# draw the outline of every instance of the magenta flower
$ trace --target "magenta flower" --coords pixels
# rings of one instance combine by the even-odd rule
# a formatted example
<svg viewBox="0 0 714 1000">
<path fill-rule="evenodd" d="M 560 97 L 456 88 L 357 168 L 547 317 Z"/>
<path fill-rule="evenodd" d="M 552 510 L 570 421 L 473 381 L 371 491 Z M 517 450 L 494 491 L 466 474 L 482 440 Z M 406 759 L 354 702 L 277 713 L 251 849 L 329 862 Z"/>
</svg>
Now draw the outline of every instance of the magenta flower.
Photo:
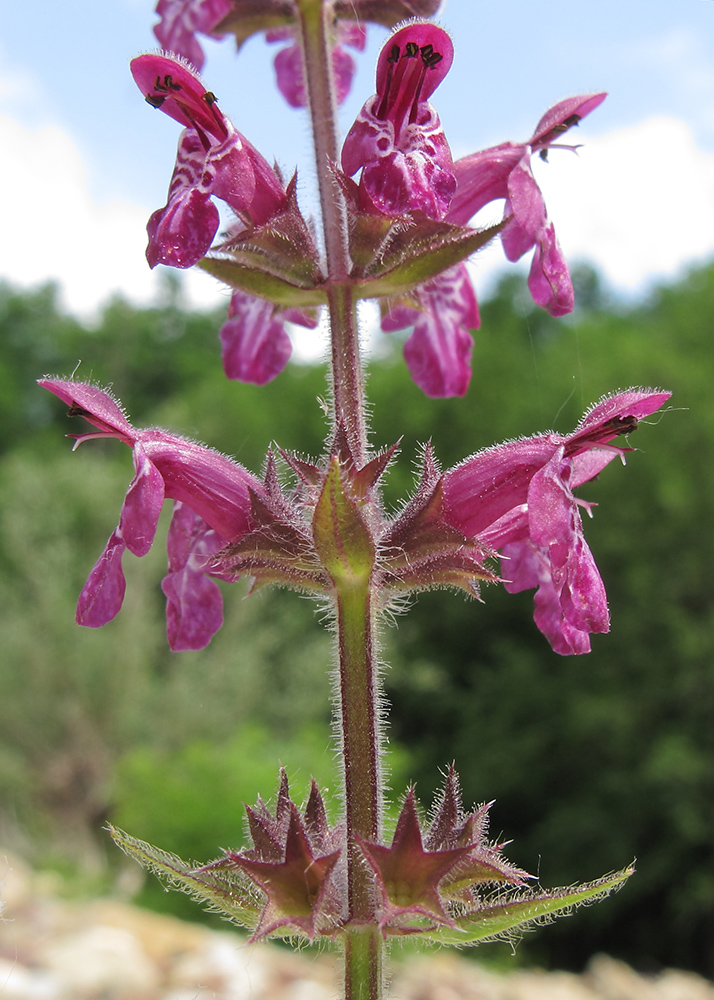
<svg viewBox="0 0 714 1000">
<path fill-rule="evenodd" d="M 291 354 L 291 342 L 285 330 L 286 320 L 311 329 L 317 327 L 317 319 L 309 313 L 293 308 L 282 311 L 273 303 L 239 290 L 233 290 L 228 312 L 228 318 L 221 328 L 220 335 L 224 371 L 228 378 L 258 385 L 263 385 L 275 378 L 284 368 Z"/>
<path fill-rule="evenodd" d="M 147 226 L 149 237 L 147 259 L 152 267 L 159 263 L 181 268 L 193 266 L 209 249 L 219 226 L 219 213 L 211 197 L 220 198 L 234 211 L 244 226 L 262 225 L 286 205 L 286 194 L 280 179 L 264 158 L 234 127 L 218 108 L 215 96 L 207 91 L 196 74 L 178 58 L 157 54 L 145 54 L 134 59 L 131 64 L 132 75 L 148 103 L 164 112 L 186 127 L 180 138 L 176 164 L 170 184 L 167 205 L 152 215 Z"/>
<path fill-rule="evenodd" d="M 589 633 L 609 631 L 609 615 L 603 583 L 583 534 L 579 506 L 590 506 L 574 496 L 573 490 L 594 478 L 616 456 L 623 458 L 627 450 L 610 444 L 615 437 L 635 430 L 639 420 L 658 410 L 671 395 L 667 392 L 634 389 L 605 398 L 585 415 L 575 431 L 566 436 L 551 433 L 495 446 L 471 456 L 443 475 L 443 517 L 447 524 L 469 537 L 473 536 L 500 553 L 505 586 L 511 593 L 536 587 L 535 622 L 559 654 L 585 653 L 590 650 Z"/>
<path fill-rule="evenodd" d="M 534 301 L 554 316 L 565 315 L 573 310 L 573 291 L 569 271 L 547 213 L 541 192 L 532 173 L 530 156 L 537 151 L 545 160 L 549 148 L 558 147 L 561 136 L 602 103 L 607 94 L 599 93 L 564 100 L 550 109 L 539 122 L 533 135 L 525 144 L 505 143 L 468 156 L 454 163 L 453 170 L 456 180 L 456 189 L 446 217 L 453 224 L 464 225 L 486 204 L 496 199 L 506 198 L 504 218 L 512 217 L 501 236 L 506 257 L 513 262 L 535 247 L 528 283 Z"/>
<path fill-rule="evenodd" d="M 344 141 L 341 160 L 344 172 L 351 177 L 361 169 L 360 194 L 364 210 L 392 215 L 421 211 L 430 218 L 440 220 L 445 216 L 456 187 L 450 150 L 437 114 L 427 100 L 447 73 L 453 58 L 453 48 L 449 35 L 432 23 L 413 22 L 395 32 L 383 47 L 378 61 L 376 79 L 377 92 L 364 106 Z"/>
<path fill-rule="evenodd" d="M 465 265 L 460 264 L 450 268 L 417 289 L 415 295 L 419 303 L 419 308 L 403 305 L 392 308 L 382 320 L 382 329 L 387 333 L 413 324 L 415 329 L 405 344 L 404 354 L 412 379 L 429 397 L 436 398 L 466 395 L 471 375 L 470 363 L 473 339 L 469 331 L 479 327 L 480 320 L 477 300 Z"/>
<path fill-rule="evenodd" d="M 274 63 L 278 88 L 289 105 L 294 108 L 307 107 L 307 97 L 301 48 L 295 37 L 296 31 L 291 25 L 266 31 L 265 36 L 267 42 L 289 41 L 291 43 L 277 53 Z M 363 52 L 366 44 L 366 30 L 355 22 L 338 20 L 335 25 L 335 37 L 331 53 L 337 101 L 340 105 L 349 93 L 355 69 L 355 61 L 342 46 L 346 45 Z"/>
<path fill-rule="evenodd" d="M 196 37 L 197 32 L 216 38 L 224 37 L 212 31 L 232 8 L 231 0 L 158 0 L 156 12 L 160 17 L 159 23 L 154 26 L 154 34 L 164 50 L 182 56 L 200 71 L 204 63 L 204 53 Z"/>
<path fill-rule="evenodd" d="M 121 563 L 125 549 L 140 557 L 148 552 L 153 542 L 164 499 L 177 500 L 168 537 L 169 572 L 162 585 L 167 598 L 167 633 L 172 650 L 202 649 L 222 623 L 222 599 L 219 589 L 206 575 L 222 575 L 210 569 L 210 558 L 228 542 L 237 542 L 251 530 L 251 493 L 260 496 L 265 492 L 259 480 L 238 464 L 208 448 L 158 429 L 137 430 L 130 424 L 119 404 L 106 392 L 93 385 L 62 379 L 43 379 L 38 382 L 70 406 L 69 415 L 84 417 L 98 431 L 75 435 L 76 446 L 86 440 L 113 437 L 132 447 L 135 475 L 124 500 L 120 520 L 80 594 L 76 617 L 77 624 L 97 628 L 112 620 L 120 610 L 124 598 L 125 580 Z"/>
</svg>

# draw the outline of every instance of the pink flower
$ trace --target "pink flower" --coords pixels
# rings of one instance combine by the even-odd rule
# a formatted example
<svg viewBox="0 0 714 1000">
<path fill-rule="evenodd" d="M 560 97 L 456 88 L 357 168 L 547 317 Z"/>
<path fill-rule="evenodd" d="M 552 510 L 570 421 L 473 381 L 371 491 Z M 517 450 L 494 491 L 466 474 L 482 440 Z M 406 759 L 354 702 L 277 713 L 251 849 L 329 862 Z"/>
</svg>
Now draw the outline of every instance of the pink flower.
<svg viewBox="0 0 714 1000">
<path fill-rule="evenodd" d="M 263 386 L 274 378 L 284 369 L 291 354 L 291 344 L 284 325 L 288 321 L 310 328 L 317 327 L 317 321 L 313 316 L 298 309 L 281 310 L 273 303 L 239 290 L 233 290 L 228 312 L 228 318 L 221 328 L 220 333 L 224 371 L 228 378 Z"/>
<path fill-rule="evenodd" d="M 164 112 L 186 127 L 180 138 L 176 164 L 170 184 L 167 205 L 152 215 L 147 226 L 149 237 L 147 259 L 152 267 L 159 263 L 182 268 L 193 266 L 209 249 L 219 226 L 219 213 L 211 197 L 220 198 L 234 211 L 244 226 L 262 225 L 286 205 L 286 194 L 276 173 L 262 156 L 219 110 L 215 96 L 206 90 L 195 72 L 177 58 L 158 54 L 145 54 L 134 59 L 131 64 L 132 75 L 148 103 Z"/>
<path fill-rule="evenodd" d="M 377 93 L 366 103 L 346 137 L 342 151 L 342 169 L 351 177 L 361 168 L 360 193 L 365 210 L 397 215 L 419 210 L 432 219 L 444 219 L 456 186 L 450 151 L 437 114 L 427 100 L 447 73 L 453 58 L 453 46 L 447 33 L 430 22 L 413 22 L 393 33 L 383 48 L 378 61 L 376 80 Z"/>
<path fill-rule="evenodd" d="M 222 622 L 222 599 L 218 587 L 208 578 L 211 557 L 228 542 L 238 541 L 251 530 L 251 493 L 261 495 L 264 491 L 259 480 L 240 465 L 210 449 L 159 429 L 137 430 L 130 424 L 119 404 L 105 391 L 88 384 L 62 379 L 42 379 L 38 383 L 68 404 L 70 416 L 82 416 L 98 431 L 73 436 L 77 445 L 87 440 L 112 437 L 132 446 L 135 474 L 124 501 L 120 520 L 82 590 L 77 607 L 76 623 L 95 629 L 114 619 L 124 599 L 125 581 L 121 563 L 125 549 L 140 557 L 151 549 L 164 499 L 178 500 L 168 537 L 169 572 L 162 585 L 167 598 L 167 631 L 172 650 L 204 648 Z"/>
<path fill-rule="evenodd" d="M 193 64 L 198 70 L 202 69 L 204 62 L 204 53 L 196 37 L 197 32 L 217 38 L 222 36 L 214 33 L 213 29 L 231 10 L 231 0 L 158 0 L 156 12 L 160 17 L 159 23 L 153 27 L 154 33 L 162 48 L 183 57 Z"/>
<path fill-rule="evenodd" d="M 537 586 L 535 620 L 555 651 L 563 655 L 590 651 L 589 633 L 609 631 L 609 616 L 604 586 L 583 534 L 579 506 L 590 506 L 574 497 L 573 490 L 597 476 L 612 459 L 628 451 L 608 443 L 616 437 L 633 431 L 641 419 L 658 410 L 671 395 L 667 392 L 633 389 L 604 399 L 585 415 L 575 431 L 566 436 L 553 433 L 494 446 L 470 457 L 443 475 L 443 519 L 467 537 L 473 536 L 500 553 L 506 588 L 512 593 Z"/>
<path fill-rule="evenodd" d="M 573 310 L 573 291 L 569 271 L 547 213 L 541 192 L 532 173 L 530 156 L 537 151 L 546 160 L 548 148 L 559 147 L 557 139 L 603 102 L 607 94 L 599 93 L 567 99 L 554 106 L 543 116 L 531 138 L 525 144 L 507 143 L 473 154 L 455 162 L 452 168 L 456 178 L 456 189 L 446 217 L 453 224 L 464 225 L 485 205 L 495 199 L 506 198 L 504 218 L 513 217 L 501 234 L 504 250 L 509 260 L 515 261 L 535 247 L 528 283 L 534 301 L 554 316 L 565 315 Z"/>
<path fill-rule="evenodd" d="M 307 107 L 307 96 L 302 55 L 299 43 L 295 39 L 295 29 L 288 26 L 267 31 L 265 37 L 268 42 L 290 41 L 289 45 L 278 52 L 274 61 L 278 88 L 290 107 L 299 108 Z M 366 30 L 357 23 L 337 20 L 335 27 L 335 37 L 331 53 L 337 100 L 340 105 L 348 95 L 355 69 L 354 60 L 342 46 L 347 45 L 359 51 L 363 51 L 366 44 Z"/>
<path fill-rule="evenodd" d="M 480 321 L 477 300 L 465 265 L 460 264 L 450 268 L 417 289 L 415 295 L 419 303 L 419 308 L 402 305 L 394 307 L 382 320 L 382 328 L 386 333 L 414 324 L 414 330 L 404 346 L 405 359 L 413 380 L 431 398 L 463 396 L 468 389 L 471 375 L 470 362 L 473 340 L 469 331 L 478 328 Z"/>
</svg>

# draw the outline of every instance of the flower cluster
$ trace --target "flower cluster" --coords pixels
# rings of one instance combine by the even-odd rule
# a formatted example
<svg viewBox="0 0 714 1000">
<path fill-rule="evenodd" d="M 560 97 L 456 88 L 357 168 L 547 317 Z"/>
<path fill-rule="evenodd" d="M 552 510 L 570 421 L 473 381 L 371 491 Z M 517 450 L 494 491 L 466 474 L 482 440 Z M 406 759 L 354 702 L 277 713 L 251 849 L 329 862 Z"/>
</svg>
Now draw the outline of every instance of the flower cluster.
<svg viewBox="0 0 714 1000">
<path fill-rule="evenodd" d="M 202 648 L 221 624 L 221 596 L 211 576 L 231 581 L 247 575 L 258 586 L 273 582 L 322 595 L 329 594 L 343 572 L 369 577 L 383 607 L 399 594 L 443 585 L 478 594 L 478 581 L 499 579 L 487 563 L 492 554 L 500 553 L 502 580 L 510 592 L 537 587 L 535 621 L 556 652 L 565 654 L 589 652 L 589 633 L 608 631 L 609 619 L 604 587 L 583 532 L 578 506 L 589 506 L 572 492 L 598 475 L 610 461 L 627 453 L 610 442 L 635 430 L 640 420 L 658 410 L 670 396 L 666 391 L 631 390 L 601 400 L 570 435 L 551 433 L 502 444 L 479 452 L 442 474 L 427 447 L 421 483 L 412 500 L 392 519 L 382 513 L 375 487 L 395 453 L 393 448 L 360 466 L 338 428 L 327 464 L 313 465 L 286 453 L 282 455 L 297 480 L 293 492 L 284 492 L 271 455 L 263 482 L 236 463 L 210 449 L 157 429 L 135 430 L 113 397 L 94 386 L 60 379 L 44 379 L 39 383 L 68 404 L 70 416 L 83 416 L 98 431 L 75 436 L 77 442 L 111 436 L 132 446 L 136 474 L 125 498 L 120 521 L 80 595 L 76 621 L 91 628 L 103 625 L 118 613 L 125 593 L 121 559 L 126 549 L 141 557 L 151 548 L 163 499 L 177 500 L 168 539 L 169 573 L 164 582 L 169 640 L 173 649 Z M 345 556 L 342 538 L 349 535 L 353 552 Z"/>
<path fill-rule="evenodd" d="M 573 310 L 573 291 L 569 272 L 531 168 L 531 155 L 547 156 L 567 131 L 604 101 L 605 93 L 569 98 L 547 111 L 526 143 L 507 142 L 453 162 L 448 142 L 430 99 L 452 65 L 453 46 L 447 33 L 432 23 L 414 19 L 390 35 L 377 63 L 375 95 L 366 102 L 343 142 L 339 176 L 347 198 L 353 236 L 351 248 L 360 297 L 381 299 L 384 332 L 413 327 L 405 346 L 405 358 L 412 378 L 431 397 L 464 396 L 471 376 L 472 331 L 480 325 L 476 296 L 464 261 L 476 246 L 460 237 L 471 218 L 490 202 L 505 200 L 501 237 L 507 259 L 514 261 L 534 250 L 528 285 L 535 302 L 556 317 Z M 148 101 L 185 125 L 166 206 L 150 217 L 148 261 L 186 268 L 204 259 L 204 267 L 236 289 L 229 323 L 222 333 L 227 376 L 261 384 L 280 373 L 291 351 L 284 320 L 303 322 L 304 308 L 325 302 L 324 277 L 314 246 L 270 247 L 271 257 L 245 259 L 244 250 L 257 227 L 269 228 L 286 206 L 287 193 L 278 175 L 217 108 L 216 99 L 185 64 L 170 55 L 143 55 L 131 64 L 135 79 Z M 374 278 L 396 233 L 410 233 L 411 246 L 433 256 L 450 241 L 451 253 L 407 280 L 402 273 Z M 279 87 L 293 106 L 306 103 L 300 51 L 293 41 L 277 57 Z M 340 96 L 348 90 L 352 63 L 340 43 L 361 47 L 365 36 L 352 20 L 337 21 L 333 58 Z M 220 198 L 237 217 L 228 240 L 209 253 L 220 220 L 212 198 Z M 294 27 L 279 20 L 268 24 L 268 40 L 293 40 Z M 271 301 L 278 271 L 282 309 L 250 300 Z M 189 13 L 200 9 L 189 3 L 176 23 L 188 24 Z M 309 229 L 294 203 L 291 213 L 298 226 Z M 252 364 L 249 344 L 259 344 L 261 359 Z M 307 269 L 312 273 L 309 280 L 295 273 Z"/>
</svg>

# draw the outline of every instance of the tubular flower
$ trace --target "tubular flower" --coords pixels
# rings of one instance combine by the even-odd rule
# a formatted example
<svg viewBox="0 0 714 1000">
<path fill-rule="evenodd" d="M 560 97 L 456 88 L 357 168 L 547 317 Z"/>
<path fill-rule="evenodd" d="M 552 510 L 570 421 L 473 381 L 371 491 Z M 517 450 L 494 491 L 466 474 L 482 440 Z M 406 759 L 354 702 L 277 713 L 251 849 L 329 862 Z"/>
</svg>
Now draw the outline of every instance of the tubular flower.
<svg viewBox="0 0 714 1000">
<path fill-rule="evenodd" d="M 231 9 L 231 0 L 158 0 L 156 12 L 160 17 L 159 23 L 154 26 L 154 33 L 163 49 L 177 54 L 190 61 L 198 70 L 202 69 L 204 62 L 204 53 L 196 37 L 197 32 L 216 38 L 224 37 L 220 34 L 216 34 L 213 30 Z"/>
<path fill-rule="evenodd" d="M 270 302 L 239 290 L 233 290 L 228 312 L 228 318 L 221 328 L 220 333 L 224 371 L 228 378 L 263 386 L 274 378 L 284 369 L 291 354 L 291 344 L 284 325 L 286 321 L 310 328 L 317 327 L 317 320 L 311 315 L 295 308 L 282 310 Z"/>
<path fill-rule="evenodd" d="M 443 520 L 467 536 L 478 536 L 481 542 L 500 553 L 505 586 L 511 593 L 536 587 L 534 620 L 556 652 L 565 655 L 590 651 L 589 633 L 609 631 L 609 615 L 603 583 L 584 537 L 578 506 L 590 506 L 574 496 L 573 490 L 597 476 L 610 461 L 629 450 L 609 444 L 615 437 L 635 431 L 639 421 L 659 409 L 670 396 L 668 392 L 634 389 L 606 398 L 587 412 L 574 432 L 566 436 L 553 433 L 498 445 L 475 454 L 443 475 Z"/>
<path fill-rule="evenodd" d="M 277 53 L 274 63 L 278 88 L 289 105 L 294 108 L 307 107 L 307 97 L 301 48 L 295 37 L 295 28 L 288 26 L 267 31 L 265 37 L 267 42 L 278 42 L 287 41 L 291 43 Z M 354 59 L 342 47 L 346 45 L 363 52 L 366 44 L 366 30 L 355 22 L 337 20 L 335 26 L 335 36 L 331 51 L 332 65 L 335 83 L 337 100 L 340 105 L 349 93 L 355 69 Z"/>
<path fill-rule="evenodd" d="M 342 151 L 342 169 L 350 177 L 362 168 L 359 190 L 364 210 L 396 215 L 419 210 L 430 218 L 440 220 L 445 216 L 456 187 L 450 150 L 437 114 L 427 100 L 447 73 L 453 59 L 453 47 L 449 36 L 434 24 L 414 21 L 395 32 L 385 44 L 378 61 L 376 79 L 377 92 L 364 106 L 346 137 Z"/>
<path fill-rule="evenodd" d="M 382 329 L 387 333 L 413 324 L 414 328 L 404 347 L 404 354 L 412 379 L 429 397 L 438 398 L 466 395 L 471 375 L 470 363 L 473 339 L 469 331 L 479 327 L 480 319 L 477 300 L 465 265 L 460 264 L 448 269 L 416 290 L 415 296 L 420 308 L 398 304 L 382 318 Z"/>
<path fill-rule="evenodd" d="M 124 500 L 120 520 L 80 594 L 76 617 L 77 624 L 97 628 L 112 620 L 120 610 L 124 598 L 125 581 L 121 563 L 126 549 L 141 557 L 151 549 L 164 499 L 177 501 L 168 537 L 169 572 L 162 585 L 167 598 L 167 628 L 170 647 L 175 650 L 203 648 L 222 624 L 222 601 L 219 589 L 205 574 L 222 575 L 210 569 L 210 558 L 228 542 L 237 542 L 251 530 L 251 497 L 264 493 L 261 482 L 243 467 L 209 448 L 158 429 L 137 430 L 130 424 L 119 404 L 105 391 L 88 384 L 62 379 L 42 379 L 38 383 L 68 404 L 70 416 L 81 416 L 98 430 L 73 436 L 77 445 L 87 440 L 111 437 L 128 444 L 133 450 L 135 475 Z"/>
<path fill-rule="evenodd" d="M 453 166 L 456 188 L 446 219 L 454 224 L 463 225 L 485 205 L 493 200 L 505 198 L 504 220 L 511 217 L 501 236 L 506 257 L 514 262 L 535 247 L 528 283 L 534 302 L 554 316 L 565 315 L 573 310 L 573 290 L 568 268 L 547 213 L 542 195 L 531 170 L 531 157 L 536 151 L 546 160 L 549 148 L 558 148 L 561 136 L 602 103 L 607 94 L 599 93 L 570 98 L 555 105 L 540 120 L 532 137 L 525 144 L 505 143 L 468 156 L 455 162 Z"/>
<path fill-rule="evenodd" d="M 158 54 L 145 54 L 134 59 L 131 64 L 132 75 L 148 103 L 164 112 L 186 127 L 180 138 L 176 164 L 170 184 L 167 205 L 152 215 L 147 226 L 149 237 L 147 259 L 152 267 L 159 263 L 181 268 L 193 266 L 204 256 L 210 247 L 219 226 L 219 213 L 211 197 L 220 198 L 234 211 L 244 226 L 262 225 L 286 205 L 286 195 L 279 177 L 258 151 L 244 138 L 218 109 L 215 96 L 207 91 L 194 71 L 177 58 Z"/>
</svg>

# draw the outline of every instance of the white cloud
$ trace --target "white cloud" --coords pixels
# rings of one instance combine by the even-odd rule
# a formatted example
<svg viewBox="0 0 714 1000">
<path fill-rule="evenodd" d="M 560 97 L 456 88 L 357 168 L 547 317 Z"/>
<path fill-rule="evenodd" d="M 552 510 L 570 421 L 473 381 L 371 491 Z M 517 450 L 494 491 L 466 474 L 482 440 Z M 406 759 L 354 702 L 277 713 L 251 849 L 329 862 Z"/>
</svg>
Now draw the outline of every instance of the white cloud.
<svg viewBox="0 0 714 1000">
<path fill-rule="evenodd" d="M 562 246 L 568 259 L 586 258 L 594 263 L 617 289 L 631 293 L 644 291 L 653 281 L 674 279 L 687 266 L 708 260 L 714 253 L 714 155 L 699 150 L 689 127 L 681 120 L 659 117 L 599 138 L 587 140 L 576 159 L 565 152 L 551 151 L 548 163 L 534 166 Z"/>
<path fill-rule="evenodd" d="M 547 163 L 533 162 L 567 259 L 589 259 L 619 290 L 640 295 L 654 280 L 674 278 L 686 266 L 714 256 L 714 156 L 699 149 L 687 124 L 675 119 L 655 118 L 594 140 L 578 134 L 585 143 L 577 156 L 553 149 Z M 0 159 L 0 275 L 26 288 L 54 278 L 60 284 L 67 309 L 90 320 L 113 292 L 119 291 L 136 303 L 149 303 L 157 294 L 157 276 L 145 263 L 146 221 L 153 206 L 118 199 L 98 203 L 90 194 L 86 167 L 77 145 L 67 133 L 52 124 L 31 130 L 11 116 L 0 114 L 0 128 L 8 155 Z M 196 270 L 183 275 L 188 301 L 193 305 L 216 305 L 226 301 L 227 293 L 214 280 Z M 474 278 L 482 296 L 506 265 L 497 243 L 474 258 Z M 499 205 L 490 205 L 480 223 L 498 221 Z"/>
<path fill-rule="evenodd" d="M 26 288 L 52 279 L 61 285 L 64 304 L 73 313 L 91 320 L 101 305 L 117 290 L 137 303 L 148 303 L 156 295 L 157 277 L 145 262 L 146 224 L 151 208 L 121 199 L 98 203 L 90 197 L 87 173 L 80 151 L 67 133 L 53 124 L 31 129 L 7 115 L 0 115 L 0 129 L 5 150 L 13 153 L 0 159 L 0 275 Z M 187 276 L 186 287 L 191 304 L 214 305 L 226 298 L 212 278 L 200 273 Z"/>
</svg>

